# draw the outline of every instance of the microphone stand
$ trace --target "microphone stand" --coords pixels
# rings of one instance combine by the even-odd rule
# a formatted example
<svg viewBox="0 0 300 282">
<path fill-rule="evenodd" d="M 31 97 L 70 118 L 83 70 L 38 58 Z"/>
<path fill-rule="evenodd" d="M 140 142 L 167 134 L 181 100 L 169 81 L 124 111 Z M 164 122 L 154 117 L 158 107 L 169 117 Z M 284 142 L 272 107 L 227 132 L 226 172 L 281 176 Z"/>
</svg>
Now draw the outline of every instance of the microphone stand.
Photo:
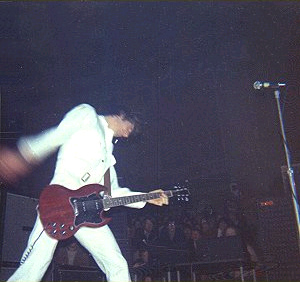
<svg viewBox="0 0 300 282">
<path fill-rule="evenodd" d="M 287 172 L 289 180 L 290 185 L 292 190 L 292 197 L 295 215 L 296 219 L 297 227 L 298 251 L 299 251 L 300 243 L 300 223 L 299 206 L 297 192 L 294 176 L 294 171 L 292 167 L 291 162 L 290 153 L 288 148 L 287 143 L 284 125 L 281 107 L 280 104 L 280 93 L 279 89 L 275 89 L 274 93 L 276 100 L 278 111 L 280 123 L 281 132 L 283 140 L 283 144 L 284 146 L 287 165 Z"/>
</svg>

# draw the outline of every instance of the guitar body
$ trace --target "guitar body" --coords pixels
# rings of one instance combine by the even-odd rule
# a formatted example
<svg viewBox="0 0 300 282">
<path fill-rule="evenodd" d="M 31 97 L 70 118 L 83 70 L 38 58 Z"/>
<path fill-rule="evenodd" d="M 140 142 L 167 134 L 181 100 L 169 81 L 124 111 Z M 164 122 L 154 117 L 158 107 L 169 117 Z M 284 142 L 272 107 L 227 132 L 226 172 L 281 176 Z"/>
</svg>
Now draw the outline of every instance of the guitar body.
<svg viewBox="0 0 300 282">
<path fill-rule="evenodd" d="M 112 219 L 104 217 L 103 210 L 102 198 L 100 194 L 102 192 L 106 192 L 106 187 L 98 184 L 90 184 L 85 186 L 84 186 L 77 190 L 71 190 L 59 185 L 49 185 L 45 187 L 40 196 L 38 209 L 41 221 L 45 230 L 49 236 L 55 239 L 60 240 L 66 239 L 74 235 L 81 226 L 94 227 L 100 227 L 107 224 Z"/>
</svg>

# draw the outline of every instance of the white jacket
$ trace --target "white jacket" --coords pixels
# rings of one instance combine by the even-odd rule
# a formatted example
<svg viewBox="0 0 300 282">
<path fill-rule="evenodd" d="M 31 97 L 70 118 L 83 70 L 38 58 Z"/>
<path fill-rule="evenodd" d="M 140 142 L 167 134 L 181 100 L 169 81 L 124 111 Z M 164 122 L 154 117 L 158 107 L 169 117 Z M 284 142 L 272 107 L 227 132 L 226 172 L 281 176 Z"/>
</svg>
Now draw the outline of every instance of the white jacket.
<svg viewBox="0 0 300 282">
<path fill-rule="evenodd" d="M 114 167 L 116 161 L 113 155 L 113 146 L 112 141 L 114 132 L 109 128 L 104 116 L 98 115 L 92 106 L 85 104 L 81 104 L 67 113 L 59 125 L 44 131 L 37 135 L 24 137 L 20 139 L 17 145 L 19 150 L 23 157 L 29 161 L 33 158 L 37 161 L 42 161 L 50 155 L 59 149 L 58 154 L 55 171 L 50 184 L 58 184 L 70 189 L 75 190 L 87 184 L 98 183 L 104 185 L 104 175 L 107 169 L 110 168 L 111 190 L 112 197 L 142 194 L 138 192 L 134 192 L 127 188 L 123 188 L 119 187 L 117 176 Z M 141 208 L 145 206 L 145 201 L 128 205 L 129 207 Z"/>
</svg>

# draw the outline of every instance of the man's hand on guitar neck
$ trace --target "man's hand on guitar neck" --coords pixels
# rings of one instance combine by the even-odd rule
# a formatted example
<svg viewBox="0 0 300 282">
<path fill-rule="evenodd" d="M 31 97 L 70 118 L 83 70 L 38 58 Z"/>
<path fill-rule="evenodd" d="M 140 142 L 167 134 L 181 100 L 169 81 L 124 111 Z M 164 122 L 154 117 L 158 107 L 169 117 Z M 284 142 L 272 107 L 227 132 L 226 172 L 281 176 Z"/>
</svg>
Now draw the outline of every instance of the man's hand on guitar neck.
<svg viewBox="0 0 300 282">
<path fill-rule="evenodd" d="M 160 192 L 160 198 L 149 200 L 147 202 L 152 204 L 155 205 L 161 206 L 163 205 L 167 205 L 169 204 L 169 200 L 167 196 L 165 195 L 163 190 L 162 189 L 158 189 L 158 190 L 151 191 L 150 193 L 155 193 Z"/>
</svg>

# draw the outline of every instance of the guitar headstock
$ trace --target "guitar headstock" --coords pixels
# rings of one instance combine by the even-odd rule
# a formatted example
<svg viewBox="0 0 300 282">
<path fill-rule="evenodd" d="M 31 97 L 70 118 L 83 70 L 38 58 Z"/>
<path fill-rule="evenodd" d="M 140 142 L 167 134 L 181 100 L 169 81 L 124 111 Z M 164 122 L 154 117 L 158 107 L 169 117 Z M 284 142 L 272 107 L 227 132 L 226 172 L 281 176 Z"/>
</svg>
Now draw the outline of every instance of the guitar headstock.
<svg viewBox="0 0 300 282">
<path fill-rule="evenodd" d="M 172 190 L 171 191 L 173 195 L 174 198 L 179 202 L 189 202 L 190 192 L 188 187 L 188 183 L 185 182 L 184 185 L 178 184 L 174 185 Z"/>
</svg>

